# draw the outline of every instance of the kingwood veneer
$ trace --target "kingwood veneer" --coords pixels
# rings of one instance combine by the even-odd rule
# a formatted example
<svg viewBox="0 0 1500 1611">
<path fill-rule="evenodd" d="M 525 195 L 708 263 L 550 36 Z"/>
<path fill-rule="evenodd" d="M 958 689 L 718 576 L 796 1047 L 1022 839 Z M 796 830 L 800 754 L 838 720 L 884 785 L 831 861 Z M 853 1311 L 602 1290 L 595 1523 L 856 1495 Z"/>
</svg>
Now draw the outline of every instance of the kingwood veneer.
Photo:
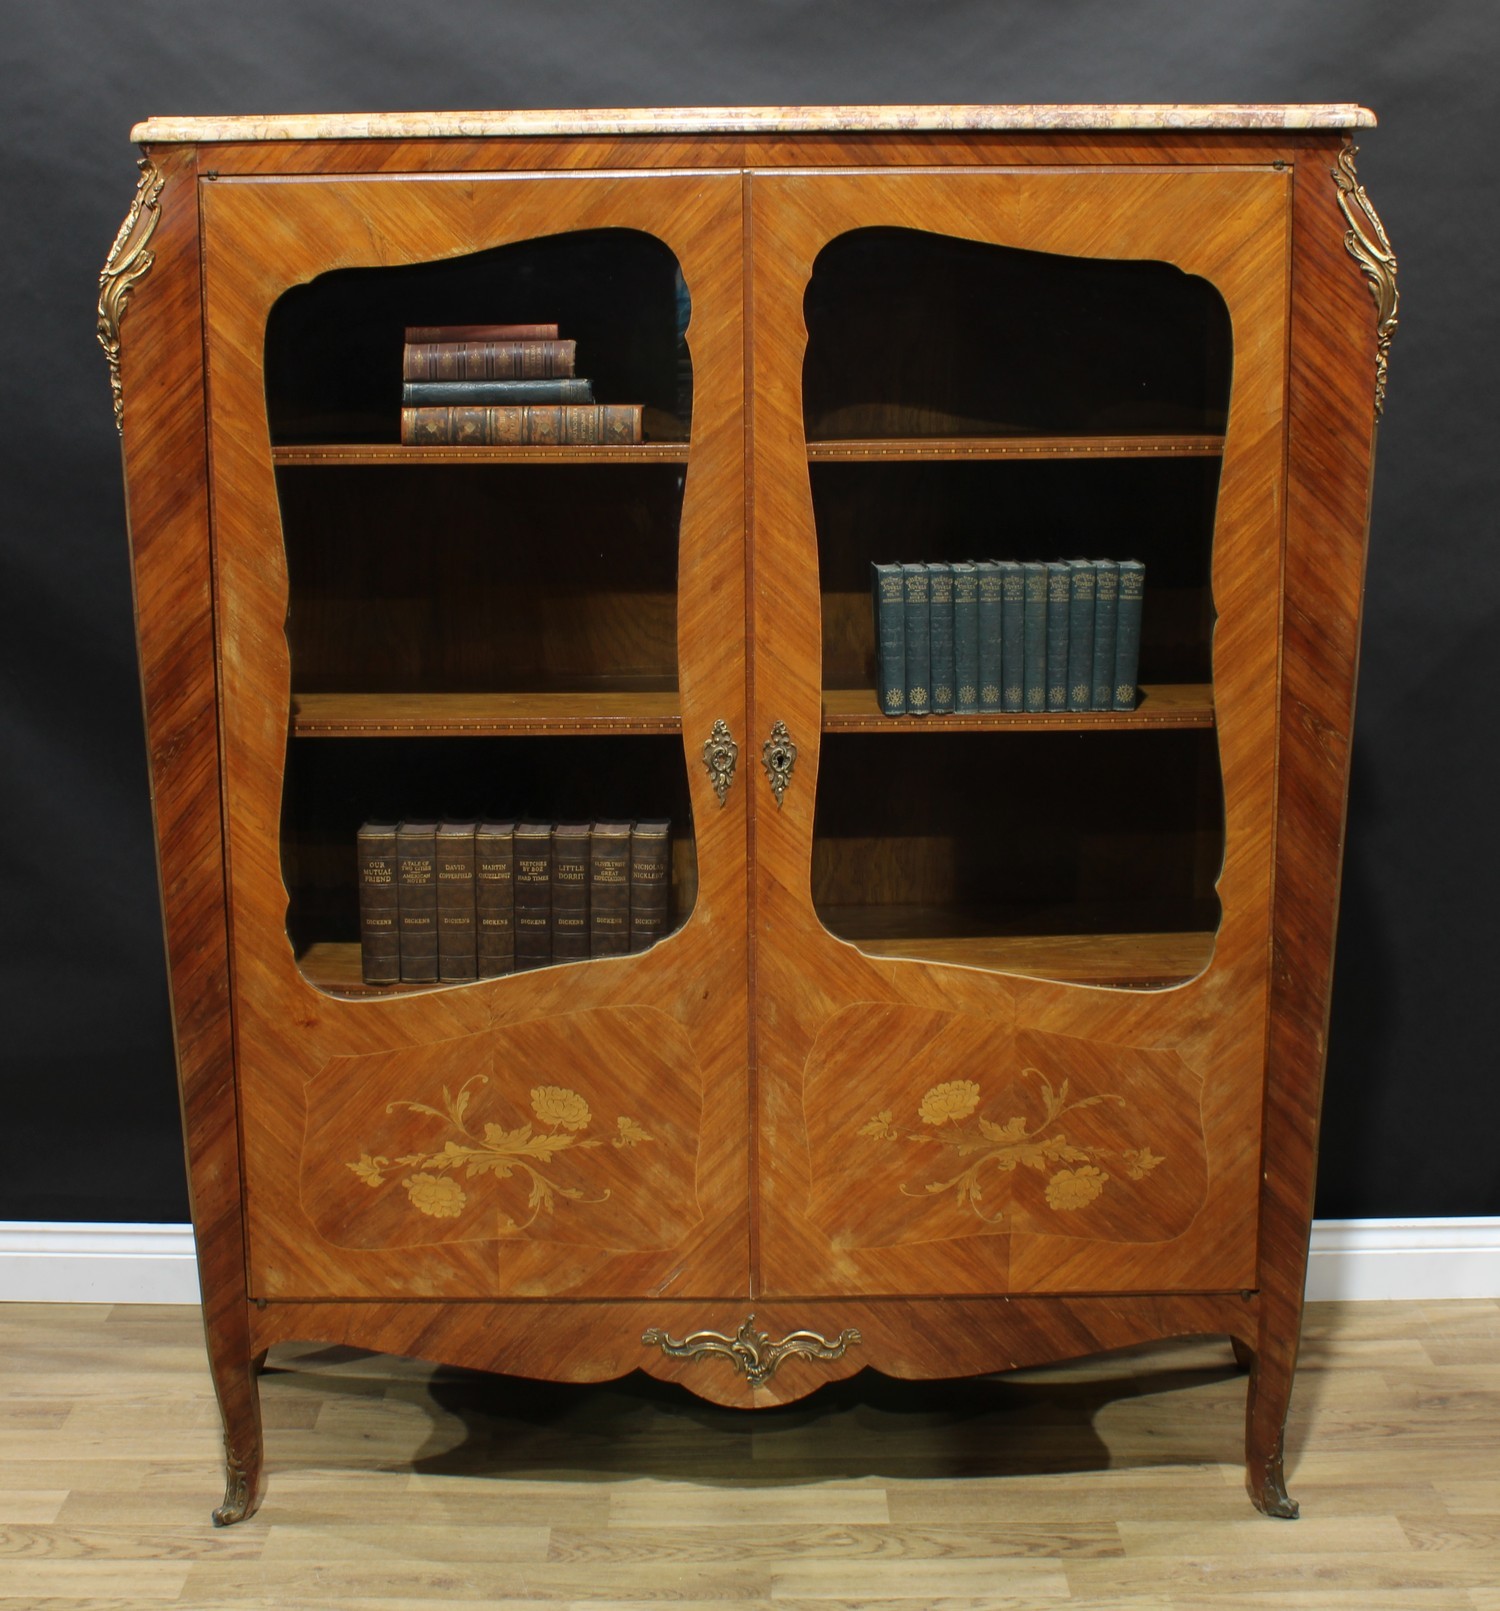
<svg viewBox="0 0 1500 1611">
<path fill-rule="evenodd" d="M 1395 312 L 1394 257 L 1352 169 L 1356 107 L 838 109 L 193 121 L 142 124 L 141 188 L 103 272 L 100 323 L 121 419 L 169 963 L 208 1342 L 227 1435 L 226 1523 L 255 1509 L 262 1465 L 256 1370 L 274 1342 L 321 1339 L 523 1375 L 597 1381 L 640 1367 L 724 1405 L 780 1404 L 868 1365 L 902 1377 L 982 1374 L 1179 1334 L 1225 1334 L 1250 1371 L 1247 1484 L 1261 1510 L 1291 1516 L 1280 1455 L 1301 1314 L 1348 764 L 1373 436 Z M 616 450 L 402 450 L 385 439 L 278 438 L 277 303 L 295 287 L 428 284 L 399 275 L 537 241 L 626 242 L 667 249 L 691 295 L 692 442 Z M 677 817 L 676 932 L 648 954 L 429 990 L 369 990 L 339 921 L 353 844 L 327 777 L 368 777 L 387 752 L 398 774 L 424 758 L 451 783 L 524 755 L 547 788 L 597 764 L 613 782 L 596 815 L 627 810 L 621 778 L 656 780 Z M 1185 517 L 1137 710 L 1117 717 L 883 719 L 868 692 L 867 560 L 900 555 L 901 520 L 992 505 L 997 527 L 946 540 L 951 559 L 1006 543 L 1005 499 L 1083 487 L 1084 464 L 1150 465 L 1172 482 L 1101 482 L 1103 507 L 1160 484 Z M 922 384 L 883 404 L 880 343 L 836 338 L 816 296 L 844 244 L 1004 265 L 1036 289 L 1095 264 L 1130 331 L 1141 264 L 1224 316 L 1227 420 L 955 424 L 922 341 L 908 353 Z M 505 587 L 488 523 L 496 486 L 525 514 Z M 557 580 L 547 561 L 613 508 L 591 569 Z M 1057 898 L 1013 909 L 996 892 L 1051 857 Z M 847 377 L 845 428 L 812 395 L 825 371 Z M 999 861 L 981 854 L 989 812 L 1017 826 Z M 486 1173 L 439 1162 L 447 1142 L 490 1158 Z M 1043 467 L 1057 482 L 961 481 Z M 1017 385 L 1045 363 L 1020 334 Z M 631 322 L 600 280 L 598 319 Z M 504 305 L 460 319 L 547 316 Z M 1150 677 L 1151 655 L 1195 673 Z"/>
</svg>

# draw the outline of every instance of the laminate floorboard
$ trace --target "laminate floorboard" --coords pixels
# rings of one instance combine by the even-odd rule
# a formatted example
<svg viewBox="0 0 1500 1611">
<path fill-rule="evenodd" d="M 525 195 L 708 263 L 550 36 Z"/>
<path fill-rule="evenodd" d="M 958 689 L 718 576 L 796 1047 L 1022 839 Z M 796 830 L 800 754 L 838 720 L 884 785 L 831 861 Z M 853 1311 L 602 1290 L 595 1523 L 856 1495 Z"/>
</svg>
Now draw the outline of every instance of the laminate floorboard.
<svg viewBox="0 0 1500 1611">
<path fill-rule="evenodd" d="M 578 1389 L 489 1377 L 336 1347 L 277 1348 L 261 1385 L 267 1433 L 268 1497 L 255 1519 L 221 1531 L 208 1522 L 222 1485 L 218 1423 L 195 1309 L 0 1304 L 0 1611 L 115 1611 L 180 1607 L 198 1611 L 418 1611 L 468 1603 L 512 1611 L 657 1607 L 792 1611 L 971 1611 L 1049 1607 L 1081 1611 L 1500 1611 L 1500 1302 L 1311 1305 L 1288 1435 L 1288 1481 L 1304 1512 L 1298 1523 L 1267 1521 L 1249 1508 L 1239 1464 L 1245 1384 L 1222 1340 L 1179 1342 L 979 1381 L 909 1384 L 865 1374 L 784 1409 L 750 1414 L 719 1409 L 641 1376 Z"/>
</svg>

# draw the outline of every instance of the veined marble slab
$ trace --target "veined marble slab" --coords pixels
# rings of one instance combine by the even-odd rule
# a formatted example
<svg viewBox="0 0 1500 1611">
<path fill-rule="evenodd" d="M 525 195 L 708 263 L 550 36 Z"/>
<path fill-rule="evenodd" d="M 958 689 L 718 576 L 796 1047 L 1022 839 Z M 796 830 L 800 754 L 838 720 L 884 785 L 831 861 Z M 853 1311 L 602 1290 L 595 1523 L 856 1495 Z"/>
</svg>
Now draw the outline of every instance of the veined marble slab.
<svg viewBox="0 0 1500 1611">
<path fill-rule="evenodd" d="M 1374 113 L 1354 104 L 1239 105 L 1177 104 L 1118 104 L 1104 105 L 726 107 L 195 117 L 152 117 L 134 127 L 130 138 L 144 144 L 337 139 L 484 138 L 518 136 L 925 131 L 1288 130 L 1366 128 L 1376 125 Z"/>
</svg>

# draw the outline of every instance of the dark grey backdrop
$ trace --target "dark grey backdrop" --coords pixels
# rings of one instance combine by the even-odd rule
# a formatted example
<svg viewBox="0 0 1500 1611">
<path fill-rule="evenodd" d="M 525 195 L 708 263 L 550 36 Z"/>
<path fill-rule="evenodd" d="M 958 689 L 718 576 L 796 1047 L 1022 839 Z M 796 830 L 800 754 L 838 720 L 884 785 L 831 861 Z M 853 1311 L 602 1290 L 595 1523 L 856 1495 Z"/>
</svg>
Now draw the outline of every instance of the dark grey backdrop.
<svg viewBox="0 0 1500 1611">
<path fill-rule="evenodd" d="M 154 878 L 116 441 L 93 323 L 97 271 L 134 189 L 130 124 L 146 114 L 809 102 L 1360 101 L 1378 110 L 1382 127 L 1363 138 L 1359 169 L 1398 249 L 1403 302 L 1381 442 L 1318 1210 L 1324 1217 L 1500 1214 L 1500 1099 L 1490 973 L 1496 905 L 1494 696 L 1500 687 L 1495 549 L 1500 489 L 1496 420 L 1496 125 L 1500 11 L 1490 0 L 925 0 L 738 0 L 510 3 L 319 0 L 56 0 L 9 12 L 0 42 L 0 81 L 7 85 L 0 444 L 4 633 L 0 703 L 0 992 L 0 1219 L 183 1221 L 186 1205 Z"/>
</svg>

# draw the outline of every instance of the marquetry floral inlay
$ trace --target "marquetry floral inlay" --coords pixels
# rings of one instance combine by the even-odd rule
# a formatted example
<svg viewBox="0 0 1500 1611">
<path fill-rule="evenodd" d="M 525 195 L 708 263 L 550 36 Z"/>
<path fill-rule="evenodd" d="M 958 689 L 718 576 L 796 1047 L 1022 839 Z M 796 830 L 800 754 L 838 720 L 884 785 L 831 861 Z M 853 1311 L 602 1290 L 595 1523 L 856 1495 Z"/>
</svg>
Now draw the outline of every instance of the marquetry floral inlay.
<svg viewBox="0 0 1500 1611">
<path fill-rule="evenodd" d="M 347 1167 L 368 1186 L 378 1188 L 397 1178 L 417 1212 L 439 1219 L 458 1218 L 470 1199 L 459 1178 L 471 1183 L 487 1177 L 504 1180 L 518 1175 L 529 1181 L 528 1218 L 519 1223 L 509 1218 L 502 1229 L 512 1232 L 527 1229 L 541 1214 L 553 1212 L 558 1196 L 580 1203 L 605 1202 L 610 1191 L 591 1197 L 582 1187 L 557 1181 L 553 1167 L 561 1154 L 604 1147 L 630 1148 L 653 1139 L 635 1120 L 623 1115 L 616 1118 L 614 1134 L 585 1134 L 595 1122 L 587 1101 L 577 1092 L 562 1086 L 540 1085 L 529 1091 L 533 1119 L 510 1128 L 490 1121 L 478 1127 L 467 1117 L 474 1087 L 489 1082 L 484 1074 L 467 1079 L 455 1095 L 443 1087 L 441 1108 L 405 1099 L 389 1103 L 386 1112 L 404 1110 L 440 1121 L 450 1132 L 439 1147 L 394 1158 L 366 1153 Z"/>
<path fill-rule="evenodd" d="M 1112 1092 L 1070 1100 L 1070 1082 L 1065 1079 L 1057 1090 L 1037 1069 L 1028 1067 L 1022 1073 L 1039 1081 L 1040 1116 L 1014 1115 L 1001 1124 L 980 1114 L 981 1088 L 974 1080 L 952 1080 L 931 1087 L 918 1104 L 917 1116 L 925 1130 L 903 1130 L 894 1122 L 892 1109 L 883 1110 L 860 1127 L 860 1135 L 876 1140 L 940 1146 L 964 1166 L 918 1188 L 903 1183 L 900 1190 L 907 1195 L 937 1195 L 951 1191 L 982 1220 L 994 1224 L 1004 1217 L 1001 1212 L 987 1213 L 982 1206 L 986 1170 L 1006 1174 L 1023 1167 L 1046 1174 L 1045 1199 L 1051 1209 L 1065 1213 L 1085 1208 L 1101 1196 L 1112 1178 L 1105 1164 L 1141 1181 L 1165 1159 L 1146 1146 L 1118 1150 L 1071 1141 L 1063 1122 L 1067 1115 L 1108 1103 L 1126 1107 L 1126 1099 Z"/>
</svg>

